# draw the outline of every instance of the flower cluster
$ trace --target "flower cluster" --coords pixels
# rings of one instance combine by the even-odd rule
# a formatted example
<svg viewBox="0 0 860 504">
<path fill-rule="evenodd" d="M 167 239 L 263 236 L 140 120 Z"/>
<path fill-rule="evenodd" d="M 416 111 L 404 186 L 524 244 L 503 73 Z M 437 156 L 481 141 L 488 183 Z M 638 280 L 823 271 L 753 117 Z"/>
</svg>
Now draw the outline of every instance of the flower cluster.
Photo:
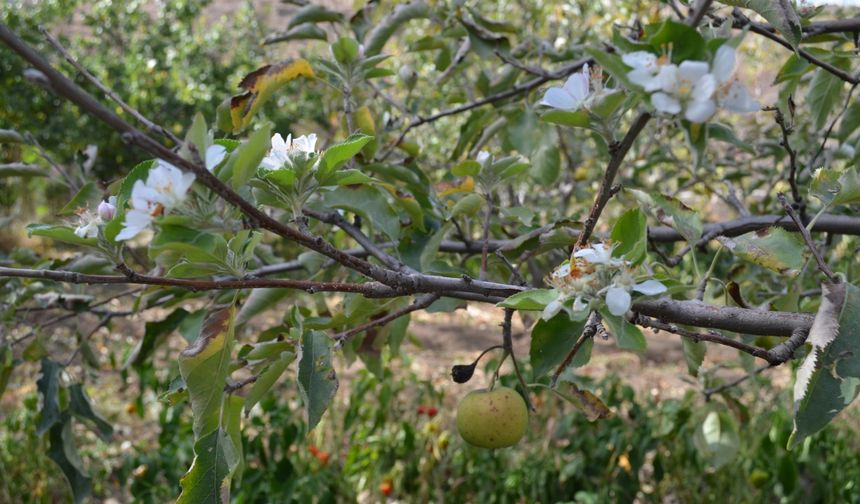
<svg viewBox="0 0 860 504">
<path fill-rule="evenodd" d="M 604 244 L 598 243 L 589 248 L 584 248 L 576 251 L 570 261 L 564 263 L 554 270 L 547 280 L 557 293 L 556 298 L 545 307 L 541 318 L 547 320 L 553 317 L 563 309 L 567 309 L 573 318 L 580 319 L 586 317 L 589 311 L 595 308 L 594 304 L 604 302 L 611 315 L 622 316 L 628 311 L 632 303 L 631 291 L 649 295 L 661 294 L 666 291 L 666 286 L 653 278 L 637 283 L 629 263 L 622 259 L 612 257 L 611 250 Z"/>
<path fill-rule="evenodd" d="M 88 209 L 82 209 L 77 212 L 81 223 L 74 231 L 75 235 L 81 238 L 94 238 L 98 236 L 99 227 L 104 224 L 113 219 L 116 213 L 116 196 L 111 196 L 108 200 L 100 202 L 95 213 L 92 212 Z"/>
<path fill-rule="evenodd" d="M 153 219 L 170 211 L 182 203 L 195 179 L 195 175 L 191 173 L 184 173 L 173 165 L 162 160 L 158 160 L 156 164 L 148 173 L 146 181 L 140 180 L 135 181 L 131 195 L 131 208 L 126 214 L 122 229 L 116 237 L 117 241 L 129 240 L 135 237 L 151 225 Z M 207 151 L 207 158 L 211 157 Z"/>
<path fill-rule="evenodd" d="M 278 132 L 271 138 L 271 149 L 261 162 L 261 167 L 270 170 L 282 169 L 286 165 L 292 165 L 291 154 L 301 154 L 306 160 L 308 155 L 316 153 L 315 147 L 317 140 L 316 134 L 303 135 L 294 139 L 290 133 L 286 140 Z"/>
<path fill-rule="evenodd" d="M 756 111 L 760 109 L 759 103 L 750 97 L 746 89 L 733 75 L 736 62 L 736 50 L 725 43 L 718 49 L 711 65 L 707 62 L 690 60 L 684 61 L 678 65 L 667 63 L 666 58 L 659 58 L 654 54 L 643 50 L 623 55 L 622 60 L 633 69 L 627 75 L 629 80 L 651 94 L 651 103 L 657 111 L 675 115 L 683 112 L 686 119 L 696 123 L 703 123 L 712 117 L 719 108 L 743 113 Z"/>
</svg>

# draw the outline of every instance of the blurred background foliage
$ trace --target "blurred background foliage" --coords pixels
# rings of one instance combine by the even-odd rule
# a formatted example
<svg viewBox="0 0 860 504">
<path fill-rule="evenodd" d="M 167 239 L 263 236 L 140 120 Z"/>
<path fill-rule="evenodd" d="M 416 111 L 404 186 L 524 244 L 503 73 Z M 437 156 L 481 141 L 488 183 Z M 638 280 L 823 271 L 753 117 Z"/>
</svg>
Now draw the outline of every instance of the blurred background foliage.
<svg viewBox="0 0 860 504">
<path fill-rule="evenodd" d="M 611 376 L 597 381 L 581 380 L 615 411 L 613 418 L 590 424 L 580 412 L 544 393 L 528 439 L 512 450 L 490 452 L 468 448 L 453 433 L 454 392 L 413 374 L 406 362 L 386 369 L 383 382 L 365 370 L 351 372 L 320 427 L 308 435 L 289 379 L 249 417 L 244 443 L 245 469 L 233 492 L 235 502 L 322 502 L 399 500 L 457 502 L 860 502 L 857 420 L 839 421 L 794 453 L 784 450 L 791 428 L 790 397 L 763 375 L 750 381 L 755 385 L 714 396 L 709 403 L 692 391 L 681 398 L 663 400 L 639 392 Z M 1 19 L 37 48 L 60 62 L 37 28 L 44 24 L 86 67 L 134 107 L 180 136 L 197 110 L 213 119 L 217 105 L 236 91 L 240 78 L 264 63 L 300 54 L 311 58 L 328 55 L 326 42 L 307 40 L 264 46 L 260 42 L 290 17 L 278 17 L 280 3 L 194 1 L 145 1 L 15 0 L 6 2 Z M 193 455 L 187 404 L 169 405 L 152 394 L 167 391 L 176 366 L 168 360 L 116 379 L 111 389 L 90 392 L 115 425 L 131 424 L 118 436 L 123 442 L 105 443 L 84 429 L 74 432 L 94 484 L 95 499 L 158 503 L 172 499 Z M 457 34 L 440 33 L 439 23 L 421 19 L 409 25 L 385 51 L 396 56 L 395 76 L 379 88 L 363 84 L 354 90 L 359 104 L 375 100 L 369 119 L 381 135 L 394 135 L 405 126 L 389 94 L 411 114 L 427 114 L 503 90 L 522 74 L 474 51 L 457 63 Z M 79 182 L 94 177 L 106 185 L 120 177 L 144 157 L 113 132 L 71 105 L 32 84 L 24 76 L 25 65 L 10 50 L 0 51 L 0 127 L 27 133 Z M 531 154 L 536 145 L 563 140 L 574 159 L 544 163 L 534 178 L 546 185 L 574 184 L 568 199 L 590 201 L 591 185 L 572 183 L 595 178 L 601 143 L 580 130 L 562 133 L 538 123 L 534 110 L 525 100 L 441 121 L 414 134 L 424 156 L 422 169 L 442 180 L 450 159 L 461 159 L 484 145 L 477 136 L 485 128 L 505 126 L 497 150 Z M 526 52 L 548 67 L 578 54 L 582 44 L 608 37 L 617 19 L 654 20 L 664 6 L 657 2 L 527 1 L 482 2 L 479 9 L 486 18 L 508 21 Z M 32 385 L 8 389 L 25 407 L 0 413 L 0 502 L 57 502 L 71 498 L 62 475 L 46 455 L 45 440 L 36 435 L 38 400 Z M 74 192 L 54 177 L 0 180 L 0 247 L 15 264 L 28 264 L 29 250 L 18 248 L 20 222 L 52 217 Z M 346 131 L 340 113 L 340 92 L 319 80 L 291 83 L 263 111 L 278 132 L 320 133 L 324 141 Z M 671 180 L 671 190 L 690 189 L 698 180 L 685 149 L 660 149 L 634 168 L 633 178 L 650 184 Z M 773 171 L 750 174 L 737 155 L 750 146 L 742 143 L 723 152 L 714 176 L 732 179 L 748 176 L 749 209 L 754 213 L 767 210 L 772 189 L 757 197 L 755 191 L 771 183 Z M 784 159 L 771 119 L 744 121 L 742 138 L 761 138 L 755 148 L 761 158 Z M 728 433 L 719 449 L 696 442 L 704 421 L 714 413 Z M 46 163 L 33 143 L 0 151 L 2 162 Z M 352 20 L 354 29 L 367 31 L 379 16 Z M 759 89 L 767 88 L 781 61 L 760 76 Z M 29 374 L 15 372 L 18 383 L 33 383 L 36 368 Z M 816 143 L 799 134 L 798 151 Z M 846 253 L 838 269 L 852 268 L 852 255 Z M 97 96 L 99 92 L 79 76 L 75 81 Z M 114 371 L 126 355 L 110 354 Z M 763 276 L 738 271 L 750 284 Z M 395 2 L 385 2 L 373 12 L 385 13 Z M 99 154 L 92 158 L 85 152 L 96 142 Z M 749 55 L 752 66 L 761 62 L 761 52 Z M 543 208 L 541 212 L 560 213 L 567 208 Z M 717 269 L 731 268 L 729 257 Z M 855 237 L 842 246 L 855 247 Z M 746 39 L 754 50 L 759 41 Z"/>
</svg>

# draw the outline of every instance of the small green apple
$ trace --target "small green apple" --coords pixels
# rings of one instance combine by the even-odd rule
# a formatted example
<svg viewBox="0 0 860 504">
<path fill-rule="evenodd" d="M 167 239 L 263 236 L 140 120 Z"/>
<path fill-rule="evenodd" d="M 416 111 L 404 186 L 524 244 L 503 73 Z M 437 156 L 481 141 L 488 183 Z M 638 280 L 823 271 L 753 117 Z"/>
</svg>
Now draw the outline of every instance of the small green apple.
<svg viewBox="0 0 860 504">
<path fill-rule="evenodd" d="M 466 395 L 459 403 L 457 414 L 457 428 L 462 438 L 468 443 L 478 447 L 487 448 L 502 448 L 514 445 L 524 436 L 528 423 L 528 411 L 524 400 L 515 390 L 505 387 L 498 387 L 490 391 L 483 389 L 473 391 Z"/>
</svg>

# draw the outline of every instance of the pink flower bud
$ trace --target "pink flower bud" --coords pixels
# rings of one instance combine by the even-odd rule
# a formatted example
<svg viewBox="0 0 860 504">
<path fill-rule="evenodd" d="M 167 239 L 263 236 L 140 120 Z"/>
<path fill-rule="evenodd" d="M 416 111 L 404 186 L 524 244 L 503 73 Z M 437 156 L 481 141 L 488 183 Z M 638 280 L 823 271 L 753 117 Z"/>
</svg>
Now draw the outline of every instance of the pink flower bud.
<svg viewBox="0 0 860 504">
<path fill-rule="evenodd" d="M 116 206 L 108 201 L 102 201 L 99 205 L 97 209 L 97 213 L 100 218 L 104 221 L 110 221 L 115 217 L 116 213 Z"/>
</svg>

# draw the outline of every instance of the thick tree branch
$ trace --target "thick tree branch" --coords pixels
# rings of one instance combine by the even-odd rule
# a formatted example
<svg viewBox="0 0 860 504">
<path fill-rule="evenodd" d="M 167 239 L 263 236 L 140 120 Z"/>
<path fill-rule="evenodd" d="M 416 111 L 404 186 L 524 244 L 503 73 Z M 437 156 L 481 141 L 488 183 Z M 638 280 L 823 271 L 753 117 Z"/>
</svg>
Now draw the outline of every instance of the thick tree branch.
<svg viewBox="0 0 860 504">
<path fill-rule="evenodd" d="M 814 318 L 813 313 L 769 311 L 712 305 L 697 301 L 675 300 L 668 298 L 643 300 L 633 303 L 632 310 L 637 313 L 663 321 L 697 327 L 727 330 L 744 334 L 772 336 L 791 336 L 798 329 L 808 330 L 811 326 Z"/>
</svg>

